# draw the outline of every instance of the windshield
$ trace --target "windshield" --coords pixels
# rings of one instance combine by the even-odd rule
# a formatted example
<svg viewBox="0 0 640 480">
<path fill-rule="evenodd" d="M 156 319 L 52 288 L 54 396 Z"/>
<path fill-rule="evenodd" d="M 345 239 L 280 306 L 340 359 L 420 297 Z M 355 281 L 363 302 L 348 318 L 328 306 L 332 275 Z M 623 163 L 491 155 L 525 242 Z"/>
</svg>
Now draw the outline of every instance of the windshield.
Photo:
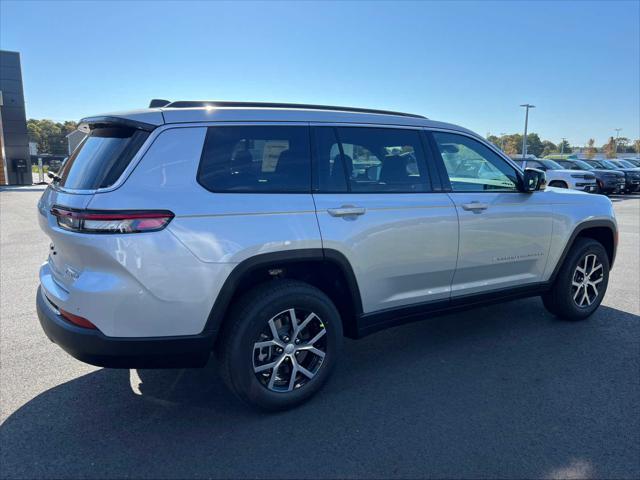
<svg viewBox="0 0 640 480">
<path fill-rule="evenodd" d="M 561 170 L 565 168 L 556 162 L 552 160 L 546 159 L 541 159 L 537 160 L 539 161 L 547 168 L 551 170 Z"/>
<path fill-rule="evenodd" d="M 587 162 L 580 160 L 573 160 L 573 163 L 581 169 L 584 170 L 594 170 L 594 167 L 587 163 Z"/>
<path fill-rule="evenodd" d="M 610 169 L 619 170 L 620 168 L 615 164 L 611 161 L 607 160 L 602 160 L 601 162 L 604 166 L 606 168 Z"/>
<path fill-rule="evenodd" d="M 64 164 L 60 171 L 60 186 L 71 189 L 90 190 L 111 186 L 120 176 L 148 136 L 148 132 L 131 128 L 115 127 L 95 128 L 75 150 Z"/>
<path fill-rule="evenodd" d="M 636 166 L 630 162 L 626 160 L 618 160 L 618 163 L 628 168 L 636 168 Z"/>
<path fill-rule="evenodd" d="M 595 168 L 606 168 L 602 163 L 602 162 L 595 160 L 584 160 L 584 162 Z"/>
</svg>

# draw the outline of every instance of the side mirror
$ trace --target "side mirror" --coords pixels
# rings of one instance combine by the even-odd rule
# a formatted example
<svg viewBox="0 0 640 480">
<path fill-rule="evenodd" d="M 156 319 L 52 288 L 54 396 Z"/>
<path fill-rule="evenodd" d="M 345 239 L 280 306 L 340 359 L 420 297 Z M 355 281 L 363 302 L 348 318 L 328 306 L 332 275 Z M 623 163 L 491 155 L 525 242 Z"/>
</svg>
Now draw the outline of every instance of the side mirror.
<svg viewBox="0 0 640 480">
<path fill-rule="evenodd" d="M 544 172 L 540 170 L 532 168 L 527 168 L 524 170 L 523 183 L 523 192 L 532 192 L 546 188 L 546 177 Z"/>
</svg>

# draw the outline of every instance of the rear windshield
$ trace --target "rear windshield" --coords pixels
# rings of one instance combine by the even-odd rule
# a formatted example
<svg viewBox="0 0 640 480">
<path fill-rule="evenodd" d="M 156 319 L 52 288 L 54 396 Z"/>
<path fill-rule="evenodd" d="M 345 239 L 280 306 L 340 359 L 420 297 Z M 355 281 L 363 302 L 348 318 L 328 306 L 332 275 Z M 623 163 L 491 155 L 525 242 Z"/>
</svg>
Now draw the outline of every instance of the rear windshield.
<svg viewBox="0 0 640 480">
<path fill-rule="evenodd" d="M 94 128 L 86 139 L 71 155 L 62 168 L 60 186 L 72 189 L 95 189 L 111 186 L 120 176 L 149 135 L 149 133 L 137 129 L 124 127 Z"/>
</svg>

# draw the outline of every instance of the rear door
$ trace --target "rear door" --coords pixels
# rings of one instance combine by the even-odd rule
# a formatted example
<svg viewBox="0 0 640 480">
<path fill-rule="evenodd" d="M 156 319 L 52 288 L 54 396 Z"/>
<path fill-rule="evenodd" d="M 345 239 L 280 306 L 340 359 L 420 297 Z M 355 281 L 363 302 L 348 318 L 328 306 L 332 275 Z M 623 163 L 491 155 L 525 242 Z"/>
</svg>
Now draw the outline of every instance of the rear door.
<svg viewBox="0 0 640 480">
<path fill-rule="evenodd" d="M 338 251 L 346 257 L 352 266 L 358 283 L 365 313 L 443 299 L 449 300 L 451 282 L 455 268 L 458 244 L 458 222 L 454 206 L 446 193 L 434 190 L 435 173 L 429 170 L 421 133 L 419 129 L 316 125 L 313 129 L 314 149 L 314 199 L 324 248 Z"/>
<path fill-rule="evenodd" d="M 488 145 L 469 135 L 444 131 L 434 131 L 428 134 L 440 158 L 441 171 L 450 189 L 449 197 L 453 200 L 459 218 L 460 232 L 458 262 L 452 284 L 452 297 L 485 292 L 542 281 L 551 239 L 551 206 L 544 191 L 524 193 L 519 190 L 519 176 L 518 171 Z"/>
</svg>

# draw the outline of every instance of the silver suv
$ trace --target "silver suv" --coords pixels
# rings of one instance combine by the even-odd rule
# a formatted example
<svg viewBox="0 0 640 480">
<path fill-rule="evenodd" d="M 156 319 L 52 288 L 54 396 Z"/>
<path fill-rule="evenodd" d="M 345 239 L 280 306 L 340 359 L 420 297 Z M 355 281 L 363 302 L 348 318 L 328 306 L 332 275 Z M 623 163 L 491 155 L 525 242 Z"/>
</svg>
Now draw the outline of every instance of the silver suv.
<svg viewBox="0 0 640 480">
<path fill-rule="evenodd" d="M 76 358 L 95 365 L 124 368 L 202 366 L 214 352 L 225 381 L 241 400 L 264 409 L 282 409 L 301 403 L 320 388 L 337 362 L 343 336 L 357 338 L 384 328 L 455 309 L 528 296 L 541 296 L 548 311 L 571 321 L 586 318 L 599 306 L 605 293 L 617 243 L 617 229 L 611 202 L 606 197 L 569 190 L 543 189 L 544 172 L 521 168 L 480 136 L 460 127 L 404 113 L 325 106 L 218 102 L 160 102 L 161 107 L 83 119 L 82 127 L 89 135 L 72 155 L 39 202 L 39 222 L 51 241 L 49 256 L 41 268 L 36 308 L 46 336 Z"/>
</svg>

